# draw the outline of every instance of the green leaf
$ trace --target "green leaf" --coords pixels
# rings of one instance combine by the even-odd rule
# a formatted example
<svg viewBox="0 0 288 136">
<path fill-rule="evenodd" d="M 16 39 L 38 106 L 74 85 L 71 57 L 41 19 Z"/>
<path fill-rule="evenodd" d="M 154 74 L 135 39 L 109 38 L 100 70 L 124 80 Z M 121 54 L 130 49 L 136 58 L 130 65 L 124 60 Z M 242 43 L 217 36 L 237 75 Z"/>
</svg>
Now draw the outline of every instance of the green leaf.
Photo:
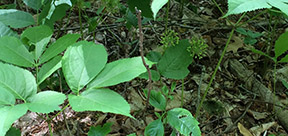
<svg viewBox="0 0 288 136">
<path fill-rule="evenodd" d="M 71 93 L 68 97 L 70 105 L 71 105 L 72 109 L 78 112 L 83 111 L 94 111 L 109 112 L 111 113 L 124 115 L 133 118 L 130 114 L 130 107 L 128 103 L 122 96 L 115 92 L 111 90 L 107 89 L 89 89 L 85 91 L 80 95 L 79 96 L 71 95 Z"/>
<path fill-rule="evenodd" d="M 27 6 L 33 8 L 35 10 L 39 10 L 41 8 L 42 4 L 42 1 L 44 0 L 22 0 Z"/>
<path fill-rule="evenodd" d="M 13 36 L 18 38 L 19 37 L 17 33 L 12 30 L 7 26 L 1 22 L 0 23 L 0 37 L 7 36 Z"/>
<path fill-rule="evenodd" d="M 11 37 L 5 36 L 0 38 L 0 60 L 10 63 L 20 66 L 26 67 L 30 67 L 33 66 L 34 63 L 32 54 L 28 52 L 28 51 L 24 45 L 20 42 L 20 40 L 14 37 Z"/>
<path fill-rule="evenodd" d="M 256 39 L 249 37 L 245 37 L 244 42 L 246 44 L 254 45 L 257 41 Z"/>
<path fill-rule="evenodd" d="M 257 54 L 259 54 L 267 57 L 275 62 L 276 62 L 276 59 L 273 58 L 267 54 L 259 50 L 252 48 L 250 48 L 251 51 Z"/>
<path fill-rule="evenodd" d="M 161 75 L 162 75 L 168 78 L 177 79 L 181 79 L 185 78 L 188 74 L 189 73 L 188 66 L 192 63 L 193 59 L 193 57 L 191 57 L 189 51 L 188 53 L 187 49 L 190 45 L 189 41 L 187 40 L 180 40 L 178 44 L 179 45 L 171 46 L 165 51 L 165 52 L 163 56 L 159 62 L 158 61 L 157 67 Z"/>
<path fill-rule="evenodd" d="M 105 67 L 97 77 L 88 84 L 88 88 L 97 88 L 110 86 L 118 84 L 124 82 L 129 81 L 135 78 L 141 74 L 145 72 L 146 72 L 146 68 L 144 66 L 142 62 L 141 57 L 135 57 L 133 58 L 128 58 L 115 61 L 107 64 Z M 151 65 L 151 61 L 150 63 L 146 58 L 146 62 Z"/>
<path fill-rule="evenodd" d="M 276 41 L 275 44 L 275 57 L 277 58 L 282 54 L 288 50 L 288 39 L 287 41 L 288 37 L 288 32 L 283 33 Z"/>
<path fill-rule="evenodd" d="M 151 90 L 151 92 L 149 102 L 152 106 L 159 109 L 163 111 L 165 111 L 166 107 L 166 101 L 165 97 L 160 93 L 162 92 L 156 92 L 158 91 Z"/>
<path fill-rule="evenodd" d="M 191 134 L 192 132 L 192 136 L 201 136 L 201 132 L 199 127 L 198 124 L 199 124 L 198 122 L 191 114 L 188 110 L 181 108 L 175 108 L 167 112 L 167 120 L 170 125 L 182 134 L 187 136 Z"/>
<path fill-rule="evenodd" d="M 228 15 L 235 14 L 243 13 L 245 12 L 252 11 L 260 9 L 268 8 L 272 8 L 272 6 L 277 8 L 281 10 L 281 11 L 287 15 L 288 15 L 288 7 L 287 0 L 248 0 L 250 1 L 244 0 L 228 0 L 228 10 L 227 14 L 222 17 L 227 17 Z"/>
<path fill-rule="evenodd" d="M 12 95 L 14 94 L 12 94 L 4 88 L 0 86 L 0 106 L 3 105 L 14 105 L 16 100 L 14 96 Z"/>
<path fill-rule="evenodd" d="M 270 5 L 279 9 L 288 16 L 288 3 L 287 5 L 288 1 L 286 0 L 267 0 Z"/>
<path fill-rule="evenodd" d="M 288 89 L 288 84 L 285 80 L 281 80 L 283 85 L 287 88 L 285 89 Z"/>
<path fill-rule="evenodd" d="M 28 99 L 29 103 L 27 103 L 28 107 L 29 110 L 33 112 L 45 113 L 49 113 L 54 111 L 56 110 L 60 110 L 59 106 L 58 105 L 62 104 L 66 98 L 67 97 L 63 94 L 58 92 L 52 91 L 43 91 L 39 93 L 38 93 L 32 97 L 31 97 Z"/>
<path fill-rule="evenodd" d="M 55 57 L 43 65 L 42 66 L 38 74 L 37 75 L 37 81 L 38 79 L 37 83 L 38 85 L 40 84 L 48 77 L 61 67 L 61 61 L 62 57 L 61 56 L 57 56 Z"/>
<path fill-rule="evenodd" d="M 151 71 L 152 80 L 154 81 L 158 81 L 160 79 L 160 75 L 157 71 L 153 70 L 149 70 Z M 148 76 L 148 72 L 144 72 L 146 73 L 142 73 L 142 74 L 138 76 L 141 78 L 149 80 L 147 79 L 149 79 Z"/>
<path fill-rule="evenodd" d="M 247 36 L 248 34 L 246 30 L 246 29 L 240 27 L 235 30 L 236 31 L 241 34 Z"/>
<path fill-rule="evenodd" d="M 247 33 L 249 37 L 253 38 L 257 38 L 263 35 L 264 34 L 262 34 L 258 32 L 254 32 L 250 30 L 248 30 Z"/>
<path fill-rule="evenodd" d="M 50 0 L 45 4 L 43 4 L 44 6 L 43 10 L 39 16 L 38 21 L 42 23 L 40 24 L 44 24 L 50 26 L 50 28 L 53 28 L 54 23 L 58 20 L 59 20 L 65 16 L 66 16 L 66 12 L 72 5 L 71 1 L 69 0 Z"/>
<path fill-rule="evenodd" d="M 203 110 L 204 108 L 206 112 L 207 111 L 208 114 L 213 115 L 222 115 L 222 114 L 225 110 L 224 106 L 220 101 L 212 100 L 206 100 L 208 101 L 204 101 L 203 104 Z"/>
<path fill-rule="evenodd" d="M 26 101 L 27 98 L 36 94 L 37 90 L 37 88 L 34 76 L 28 71 L 12 65 L 0 63 L 0 86 L 8 91 L 12 94 L 13 94 L 16 99 L 20 99 Z"/>
<path fill-rule="evenodd" d="M 20 11 L 13 9 L 0 9 L 0 22 L 1 22 L 6 25 L 8 25 L 13 28 L 22 28 L 31 25 L 35 24 L 34 20 L 32 16 L 32 15 L 26 12 Z"/>
<path fill-rule="evenodd" d="M 19 104 L 15 106 L 7 106 L 0 108 L 0 136 L 4 136 L 5 134 L 9 129 L 15 120 L 16 120 L 22 116 L 27 112 L 27 109 L 26 104 Z"/>
<path fill-rule="evenodd" d="M 164 136 L 164 127 L 162 122 L 161 119 L 156 119 L 158 120 L 155 120 L 148 125 L 145 129 L 144 134 L 144 136 Z"/>
<path fill-rule="evenodd" d="M 105 136 L 110 133 L 111 129 L 111 126 L 114 124 L 111 122 L 107 122 L 109 123 L 105 123 L 102 128 L 101 125 L 98 125 L 95 127 L 92 126 L 89 131 L 88 134 L 88 136 Z"/>
<path fill-rule="evenodd" d="M 73 44 L 79 39 L 80 35 L 78 34 L 68 34 L 62 37 L 57 40 L 56 41 L 56 42 L 49 46 L 49 47 L 40 58 L 39 63 L 41 64 L 49 60 L 58 54 L 62 52 L 68 47 Z"/>
<path fill-rule="evenodd" d="M 147 59 L 153 62 L 159 62 L 159 61 L 161 58 L 161 54 L 158 52 L 153 51 L 149 52 L 146 56 Z"/>
<path fill-rule="evenodd" d="M 249 1 L 245 0 L 228 0 L 228 11 L 225 16 L 222 17 L 226 17 L 232 14 L 237 14 L 260 9 L 268 8 L 272 8 L 273 7 L 269 5 L 266 1 L 267 0 L 247 0 Z"/>
<path fill-rule="evenodd" d="M 133 12 L 135 11 L 135 7 L 137 7 L 138 10 L 141 10 L 142 14 L 140 15 L 150 18 L 154 17 L 151 15 L 153 14 L 150 7 L 150 0 L 128 0 L 128 5 L 130 10 Z"/>
<path fill-rule="evenodd" d="M 18 129 L 14 127 L 10 127 L 10 128 L 6 134 L 5 136 L 21 136 L 21 131 Z"/>
<path fill-rule="evenodd" d="M 77 93 L 94 78 L 95 78 L 98 73 L 102 70 L 107 62 L 107 53 L 103 45 L 97 45 L 93 42 L 81 41 L 68 48 L 64 55 L 62 59 L 62 67 L 64 75 L 65 78 L 67 83 L 71 89 L 74 93 Z"/>
<path fill-rule="evenodd" d="M 156 18 L 156 16 L 158 12 L 168 1 L 169 0 L 153 0 L 152 5 L 151 3 L 151 8 L 153 13 L 154 21 Z"/>
<path fill-rule="evenodd" d="M 46 25 L 43 25 L 39 26 L 27 28 L 22 34 L 21 37 L 22 42 L 28 44 L 29 46 L 34 45 L 35 47 L 35 51 L 33 52 L 35 61 L 36 60 L 38 60 L 39 56 L 43 53 L 44 49 L 49 42 L 51 37 L 53 33 L 51 29 L 47 26 Z"/>
<path fill-rule="evenodd" d="M 278 62 L 283 63 L 284 63 L 288 62 L 288 55 L 287 55 Z"/>
</svg>

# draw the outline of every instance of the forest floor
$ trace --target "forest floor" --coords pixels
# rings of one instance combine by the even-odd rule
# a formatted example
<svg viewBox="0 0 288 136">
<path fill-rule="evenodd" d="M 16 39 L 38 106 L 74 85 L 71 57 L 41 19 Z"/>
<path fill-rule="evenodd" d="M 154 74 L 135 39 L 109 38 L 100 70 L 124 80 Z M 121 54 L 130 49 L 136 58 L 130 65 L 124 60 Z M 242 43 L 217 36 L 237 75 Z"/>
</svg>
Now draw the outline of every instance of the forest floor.
<svg viewBox="0 0 288 136">
<path fill-rule="evenodd" d="M 276 115 L 273 102 L 261 98 L 262 93 L 258 93 L 268 91 L 278 97 L 281 102 L 280 107 L 287 110 L 287 99 L 288 91 L 283 85 L 281 80 L 287 80 L 288 74 L 287 64 L 279 64 L 276 69 L 276 92 L 273 91 L 274 87 L 274 63 L 263 56 L 253 53 L 250 49 L 251 47 L 265 51 L 273 47 L 276 40 L 288 27 L 287 18 L 286 20 L 282 17 L 264 14 L 249 22 L 241 27 L 251 31 L 261 33 L 260 37 L 253 39 L 257 42 L 252 45 L 246 44 L 244 40 L 249 37 L 238 32 L 234 33 L 214 80 L 209 90 L 203 107 L 197 119 L 203 136 L 214 135 L 227 135 L 235 136 L 240 135 L 251 136 L 268 135 L 273 136 L 284 135 L 288 135 Z M 193 62 L 189 67 L 190 74 L 183 80 L 173 80 L 162 77 L 160 81 L 153 82 L 153 89 L 161 89 L 164 85 L 169 86 L 176 81 L 176 88 L 173 94 L 174 99 L 168 103 L 167 110 L 181 106 L 181 99 L 183 100 L 183 107 L 195 115 L 197 107 L 207 87 L 227 41 L 232 28 L 227 21 L 223 18 L 221 13 L 212 1 L 208 0 L 197 1 L 193 0 L 186 4 L 181 15 L 180 4 L 172 0 L 170 5 L 169 14 L 169 20 L 167 26 L 169 30 L 173 30 L 178 33 L 180 39 L 188 39 L 199 38 L 204 39 L 208 47 L 203 58 L 195 58 Z M 56 117 L 52 122 L 53 135 L 87 135 L 88 131 L 91 126 L 102 125 L 108 122 L 113 122 L 109 136 L 128 135 L 134 133 L 137 135 L 143 135 L 145 127 L 151 122 L 157 118 L 154 113 L 160 111 L 151 107 L 144 111 L 146 103 L 142 89 L 147 87 L 147 80 L 136 78 L 134 80 L 111 87 L 125 98 L 131 106 L 131 114 L 137 119 L 132 119 L 124 116 L 107 113 L 95 112 L 75 112 L 69 107 L 65 109 L 63 113 Z M 88 23 L 85 17 L 82 17 L 83 35 L 83 40 L 91 41 L 103 44 L 106 48 L 109 55 L 108 60 L 112 61 L 124 58 L 139 56 L 138 29 L 132 26 L 129 30 L 125 24 L 128 21 L 118 21 L 123 19 L 120 13 L 107 8 L 101 15 L 101 19 L 94 32 L 88 32 Z M 160 42 L 165 29 L 165 8 L 159 11 L 157 21 L 151 20 L 143 25 L 144 37 L 144 46 L 145 54 L 151 51 L 161 51 L 163 48 Z M 37 116 L 37 114 L 29 112 L 14 123 L 14 126 L 21 129 L 23 135 L 49 135 L 48 124 Z M 81 33 L 77 9 L 71 11 L 71 17 L 66 17 L 55 24 L 55 38 L 68 33 Z M 100 2 L 93 1 L 90 8 L 83 11 L 83 16 L 92 17 L 97 16 L 96 11 L 101 7 Z M 248 20 L 255 16 L 257 11 L 250 12 L 244 17 L 243 22 Z M 227 2 L 223 1 L 219 1 L 220 8 L 227 12 Z M 240 15 L 233 15 L 228 17 L 234 24 L 240 17 Z M 167 124 L 165 127 L 165 135 L 170 135 L 172 130 Z M 181 98 L 182 84 L 184 84 L 184 97 Z M 253 80 L 259 81 L 256 85 L 253 81 Z M 253 86 L 258 85 L 258 90 Z M 57 90 L 57 85 L 52 89 Z M 120 3 L 126 5 L 125 1 Z"/>
</svg>

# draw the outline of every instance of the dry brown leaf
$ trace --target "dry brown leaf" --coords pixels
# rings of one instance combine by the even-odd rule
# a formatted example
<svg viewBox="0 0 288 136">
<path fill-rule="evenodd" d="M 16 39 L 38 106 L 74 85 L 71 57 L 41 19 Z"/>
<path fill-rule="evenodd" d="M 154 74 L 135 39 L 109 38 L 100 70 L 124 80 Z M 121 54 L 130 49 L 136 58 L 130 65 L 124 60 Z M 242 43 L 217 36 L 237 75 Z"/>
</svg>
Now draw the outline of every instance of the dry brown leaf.
<svg viewBox="0 0 288 136">
<path fill-rule="evenodd" d="M 246 128 L 240 123 L 237 124 L 239 125 L 237 125 L 240 132 L 243 136 L 253 136 L 250 131 Z"/>
<path fill-rule="evenodd" d="M 268 123 L 267 123 L 257 126 L 250 128 L 250 131 L 256 136 L 260 136 L 261 134 L 262 133 L 267 130 L 271 127 L 277 123 L 275 122 L 270 122 Z"/>
<path fill-rule="evenodd" d="M 254 118 L 255 119 L 257 120 L 264 119 L 268 116 L 268 113 L 266 112 L 260 112 L 262 113 L 250 110 L 248 110 L 248 113 L 252 115 Z"/>
<path fill-rule="evenodd" d="M 131 87 L 131 88 L 128 89 L 131 90 L 129 96 L 130 105 L 131 109 L 131 113 L 135 112 L 136 111 L 143 110 L 145 107 L 144 102 L 141 96 L 137 93 L 135 89 Z"/>
<path fill-rule="evenodd" d="M 243 41 L 240 37 L 234 36 L 233 35 L 232 40 L 235 42 L 230 43 L 227 48 L 227 52 L 232 51 L 233 53 L 237 53 L 238 49 L 244 47 Z"/>
</svg>

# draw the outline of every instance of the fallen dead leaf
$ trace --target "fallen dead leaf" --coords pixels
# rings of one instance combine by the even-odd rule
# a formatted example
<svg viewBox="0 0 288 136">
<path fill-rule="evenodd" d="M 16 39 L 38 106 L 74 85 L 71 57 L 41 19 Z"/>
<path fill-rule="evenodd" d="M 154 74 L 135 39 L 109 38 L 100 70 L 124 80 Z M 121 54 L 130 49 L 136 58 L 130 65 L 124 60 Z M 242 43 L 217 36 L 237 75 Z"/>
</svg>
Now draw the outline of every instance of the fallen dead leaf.
<svg viewBox="0 0 288 136">
<path fill-rule="evenodd" d="M 243 136 L 253 136 L 250 131 L 246 128 L 240 123 L 237 124 L 239 125 L 237 125 L 240 132 Z"/>
<path fill-rule="evenodd" d="M 232 51 L 233 53 L 237 53 L 238 49 L 244 47 L 243 42 L 243 41 L 240 37 L 234 36 L 233 35 L 232 40 L 235 42 L 230 43 L 227 48 L 227 52 Z"/>
<path fill-rule="evenodd" d="M 261 134 L 262 133 L 270 128 L 274 125 L 278 123 L 274 122 L 268 122 L 270 123 L 261 124 L 261 125 L 250 128 L 250 131 L 256 136 L 260 136 Z"/>
<path fill-rule="evenodd" d="M 248 113 L 254 117 L 254 119 L 258 120 L 263 119 L 265 119 L 268 115 L 268 113 L 266 112 L 262 112 L 262 113 L 250 110 L 248 110 Z"/>
</svg>

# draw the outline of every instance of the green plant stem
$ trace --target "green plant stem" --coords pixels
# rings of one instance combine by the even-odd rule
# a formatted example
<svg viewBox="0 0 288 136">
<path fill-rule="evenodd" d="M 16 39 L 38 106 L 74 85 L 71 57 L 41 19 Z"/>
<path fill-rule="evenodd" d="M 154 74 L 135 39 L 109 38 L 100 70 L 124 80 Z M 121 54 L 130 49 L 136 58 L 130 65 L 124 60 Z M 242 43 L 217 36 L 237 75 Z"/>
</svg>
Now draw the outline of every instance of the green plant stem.
<svg viewBox="0 0 288 136">
<path fill-rule="evenodd" d="M 197 119 L 198 116 L 202 107 L 203 103 L 205 99 L 209 89 L 215 77 L 218 70 L 223 59 L 227 49 L 228 45 L 230 42 L 234 33 L 236 26 L 237 28 L 240 22 L 246 14 L 245 12 L 238 20 L 235 25 L 231 31 L 228 39 L 222 53 L 220 58 L 215 69 L 214 70 L 213 75 L 212 73 L 212 77 L 209 82 L 208 86 L 207 86 L 203 96 L 199 105 L 197 106 L 195 118 Z"/>
<path fill-rule="evenodd" d="M 213 0 L 213 2 L 221 13 L 223 16 L 225 14 L 218 4 L 215 0 Z"/>
<path fill-rule="evenodd" d="M 200 103 L 197 107 L 195 118 L 197 119 L 198 116 L 201 108 L 202 108 L 203 103 L 205 99 L 209 89 L 215 77 L 218 70 L 223 59 L 227 48 L 229 43 L 230 43 L 231 40 L 235 30 L 235 28 L 233 28 L 227 41 L 223 51 L 216 67 L 214 70 L 212 77 L 209 82 L 208 86 L 207 86 L 203 96 Z"/>
<path fill-rule="evenodd" d="M 276 61 L 274 65 L 273 78 L 274 76 L 273 80 L 274 78 L 273 83 L 273 95 L 274 93 L 273 98 L 273 113 L 275 111 L 276 99 L 276 71 L 278 62 Z"/>
<path fill-rule="evenodd" d="M 68 18 L 67 23 L 69 22 L 69 19 L 71 15 L 71 13 L 74 7 L 74 5 L 73 5 L 70 10 L 67 18 Z M 65 25 L 64 30 L 65 33 L 67 33 L 67 26 L 69 25 Z"/>
<path fill-rule="evenodd" d="M 52 119 L 56 117 L 67 108 L 70 104 L 68 104 L 62 108 L 58 113 L 51 118 Z"/>
<path fill-rule="evenodd" d="M 183 108 L 184 102 L 183 98 L 184 100 L 184 79 L 182 79 L 182 83 L 181 96 L 181 108 Z"/>
<path fill-rule="evenodd" d="M 49 118 L 48 114 L 46 114 L 48 121 L 47 120 L 49 130 L 50 136 L 53 136 L 52 131 L 51 123 L 51 119 Z"/>
<path fill-rule="evenodd" d="M 170 0 L 168 0 L 166 12 L 165 25 L 165 30 L 166 34 L 168 30 L 168 24 L 169 12 L 170 4 Z"/>
<path fill-rule="evenodd" d="M 254 16 L 250 19 L 240 24 L 239 26 L 240 28 L 243 24 L 244 25 L 253 20 L 265 13 L 267 12 L 267 9 L 261 12 L 255 16 Z"/>
<path fill-rule="evenodd" d="M 84 39 L 83 34 L 82 21 L 81 10 L 79 6 L 78 9 L 79 22 L 81 35 L 81 39 L 83 40 Z"/>
</svg>

